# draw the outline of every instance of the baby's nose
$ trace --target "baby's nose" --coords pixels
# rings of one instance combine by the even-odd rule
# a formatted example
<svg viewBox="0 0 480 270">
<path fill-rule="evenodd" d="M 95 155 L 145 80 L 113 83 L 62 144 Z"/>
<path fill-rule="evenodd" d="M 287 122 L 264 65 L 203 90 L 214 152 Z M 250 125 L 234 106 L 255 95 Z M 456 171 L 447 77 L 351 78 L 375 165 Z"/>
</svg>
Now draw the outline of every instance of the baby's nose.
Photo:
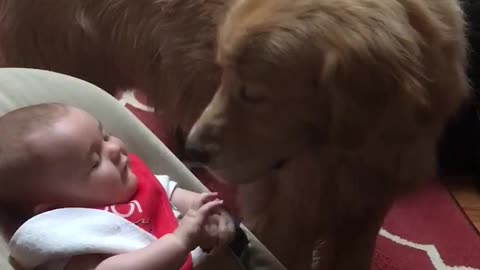
<svg viewBox="0 0 480 270">
<path fill-rule="evenodd" d="M 106 153 L 106 154 L 110 160 L 111 159 L 113 163 L 118 163 L 121 159 L 121 154 L 122 150 L 121 145 L 118 144 L 114 142 L 106 142 L 104 146 Z"/>
</svg>

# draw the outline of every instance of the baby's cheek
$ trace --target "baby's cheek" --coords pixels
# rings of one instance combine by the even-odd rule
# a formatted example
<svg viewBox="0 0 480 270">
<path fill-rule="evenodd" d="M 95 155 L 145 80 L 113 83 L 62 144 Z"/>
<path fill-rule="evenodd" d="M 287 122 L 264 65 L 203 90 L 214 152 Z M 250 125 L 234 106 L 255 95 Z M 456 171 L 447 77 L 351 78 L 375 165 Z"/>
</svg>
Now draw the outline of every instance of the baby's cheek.
<svg viewBox="0 0 480 270">
<path fill-rule="evenodd" d="M 127 190 L 127 192 L 132 193 L 136 192 L 138 184 L 136 175 L 132 174 L 134 173 L 130 171 L 129 170 L 127 179 L 125 182 L 127 183 L 124 183 L 125 187 Z"/>
<path fill-rule="evenodd" d="M 137 181 L 136 175 L 134 174 L 130 168 L 128 169 L 128 173 L 127 177 L 128 181 L 132 181 L 136 183 Z"/>
<path fill-rule="evenodd" d="M 105 168 L 100 168 L 96 173 L 95 178 L 96 176 L 96 181 L 98 184 L 99 188 L 105 189 L 109 189 L 114 188 L 115 184 L 118 180 L 116 180 L 120 178 L 119 173 L 109 167 L 103 167 Z"/>
</svg>

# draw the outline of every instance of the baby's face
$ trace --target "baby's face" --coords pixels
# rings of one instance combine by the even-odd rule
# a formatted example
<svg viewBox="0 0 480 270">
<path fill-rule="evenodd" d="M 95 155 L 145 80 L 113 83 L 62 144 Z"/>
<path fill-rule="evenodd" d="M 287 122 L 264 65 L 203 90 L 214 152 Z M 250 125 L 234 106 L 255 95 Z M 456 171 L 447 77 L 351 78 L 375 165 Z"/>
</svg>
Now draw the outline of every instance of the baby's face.
<svg viewBox="0 0 480 270">
<path fill-rule="evenodd" d="M 45 191 L 53 201 L 54 206 L 87 207 L 101 206 L 123 202 L 127 202 L 135 192 L 137 187 L 136 178 L 130 170 L 127 151 L 123 142 L 119 139 L 106 133 L 99 122 L 92 116 L 86 112 L 75 108 L 69 108 L 69 113 L 61 119 L 50 129 L 37 137 L 41 153 L 45 153 L 45 167 L 47 171 L 45 179 Z"/>
</svg>

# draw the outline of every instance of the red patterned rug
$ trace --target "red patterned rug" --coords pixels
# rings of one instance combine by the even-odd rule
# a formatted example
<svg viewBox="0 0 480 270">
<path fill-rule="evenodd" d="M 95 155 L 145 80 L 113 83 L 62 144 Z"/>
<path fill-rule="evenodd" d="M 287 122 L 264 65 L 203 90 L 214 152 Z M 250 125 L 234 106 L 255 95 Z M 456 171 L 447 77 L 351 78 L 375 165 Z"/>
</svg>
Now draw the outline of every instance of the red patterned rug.
<svg viewBox="0 0 480 270">
<path fill-rule="evenodd" d="M 429 186 L 397 202 L 388 215 L 377 239 L 377 245 L 372 270 L 480 270 L 480 234 L 475 230 L 449 193 L 443 186 L 435 182 Z M 117 98 L 132 112 L 147 126 L 171 149 L 174 141 L 166 135 L 165 130 L 157 116 L 153 116 L 152 109 L 145 104 L 145 99 L 133 92 L 125 92 Z M 233 191 L 215 181 L 213 177 L 204 171 L 194 170 L 193 172 L 209 189 L 218 191 L 223 194 L 228 203 L 232 205 Z"/>
</svg>

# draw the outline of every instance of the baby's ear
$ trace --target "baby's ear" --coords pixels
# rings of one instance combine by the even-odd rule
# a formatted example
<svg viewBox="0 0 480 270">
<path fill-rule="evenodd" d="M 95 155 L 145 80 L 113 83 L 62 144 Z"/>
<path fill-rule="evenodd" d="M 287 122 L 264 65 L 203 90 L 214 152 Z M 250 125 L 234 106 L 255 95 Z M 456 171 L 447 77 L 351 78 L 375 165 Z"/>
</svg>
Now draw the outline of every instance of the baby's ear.
<svg viewBox="0 0 480 270">
<path fill-rule="evenodd" d="M 40 214 L 47 211 L 54 209 L 55 207 L 53 203 L 40 203 L 42 204 L 38 204 L 34 207 L 33 212 L 34 215 Z"/>
</svg>

